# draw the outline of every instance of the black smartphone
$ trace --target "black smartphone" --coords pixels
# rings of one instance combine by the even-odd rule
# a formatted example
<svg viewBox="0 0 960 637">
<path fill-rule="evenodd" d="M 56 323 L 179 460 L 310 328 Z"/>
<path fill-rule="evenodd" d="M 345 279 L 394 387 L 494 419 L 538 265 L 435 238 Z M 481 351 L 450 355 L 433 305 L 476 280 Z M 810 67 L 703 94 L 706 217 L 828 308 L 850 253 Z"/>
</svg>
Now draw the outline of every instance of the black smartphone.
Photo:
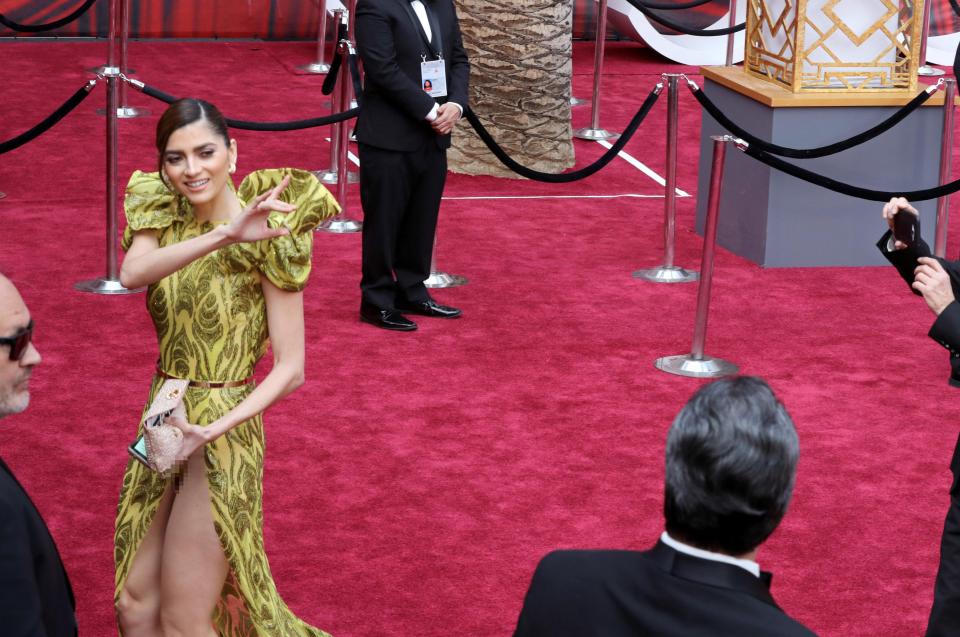
<svg viewBox="0 0 960 637">
<path fill-rule="evenodd" d="M 912 246 L 919 239 L 920 235 L 919 217 L 911 212 L 900 210 L 894 216 L 894 224 L 893 233 L 896 240 L 902 242 L 908 246 Z"/>
</svg>

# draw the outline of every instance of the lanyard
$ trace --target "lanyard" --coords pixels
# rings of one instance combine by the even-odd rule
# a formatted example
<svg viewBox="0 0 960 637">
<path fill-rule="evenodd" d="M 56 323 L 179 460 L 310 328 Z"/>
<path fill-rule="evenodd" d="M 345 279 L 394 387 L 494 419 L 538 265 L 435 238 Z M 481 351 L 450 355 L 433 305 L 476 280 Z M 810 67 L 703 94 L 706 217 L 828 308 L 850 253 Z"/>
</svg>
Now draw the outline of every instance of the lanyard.
<svg viewBox="0 0 960 637">
<path fill-rule="evenodd" d="M 429 8 L 424 0 L 421 0 L 421 4 L 425 10 L 432 33 L 433 40 L 436 44 L 435 49 L 427 36 L 419 19 L 409 0 L 399 0 L 403 5 L 409 16 L 415 29 L 419 34 L 427 50 L 431 52 L 437 59 L 443 59 L 442 53 L 443 49 L 441 32 L 435 15 Z"/>
</svg>

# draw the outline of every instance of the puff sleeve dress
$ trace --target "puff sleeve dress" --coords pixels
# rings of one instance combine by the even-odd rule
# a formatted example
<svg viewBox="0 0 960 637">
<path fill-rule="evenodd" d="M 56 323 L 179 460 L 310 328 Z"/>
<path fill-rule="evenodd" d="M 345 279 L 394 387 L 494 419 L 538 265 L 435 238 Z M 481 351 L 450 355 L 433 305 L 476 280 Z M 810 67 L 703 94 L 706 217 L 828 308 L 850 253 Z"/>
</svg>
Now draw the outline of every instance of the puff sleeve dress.
<svg viewBox="0 0 960 637">
<path fill-rule="evenodd" d="M 243 203 L 273 188 L 288 174 L 292 180 L 281 196 L 298 207 L 292 214 L 272 213 L 269 223 L 274 227 L 285 224 L 290 234 L 261 242 L 229 245 L 196 260 L 148 288 L 146 305 L 156 330 L 159 349 L 158 368 L 168 375 L 185 379 L 218 382 L 247 379 L 268 347 L 268 330 L 261 276 L 283 290 L 302 291 L 310 274 L 313 229 L 324 219 L 337 213 L 338 206 L 328 191 L 309 172 L 291 169 L 256 171 L 243 180 L 237 194 Z M 263 546 L 262 482 L 264 453 L 264 437 L 262 415 L 240 424 L 204 447 L 206 471 L 215 528 L 230 568 L 214 620 L 219 635 L 230 637 L 327 636 L 325 632 L 303 623 L 285 606 L 275 587 Z M 136 171 L 129 181 L 125 202 L 127 225 L 121 246 L 128 250 L 136 230 L 155 229 L 161 247 L 208 233 L 215 225 L 198 222 L 187 199 L 168 190 L 157 174 Z M 171 478 L 164 478 L 131 459 L 126 466 L 115 525 L 115 599 L 119 596 L 135 555 Z M 184 399 L 189 423 L 208 425 L 242 401 L 253 390 L 253 383 L 235 387 L 212 389 L 189 386 Z M 148 406 L 163 379 L 155 375 L 147 401 Z"/>
</svg>

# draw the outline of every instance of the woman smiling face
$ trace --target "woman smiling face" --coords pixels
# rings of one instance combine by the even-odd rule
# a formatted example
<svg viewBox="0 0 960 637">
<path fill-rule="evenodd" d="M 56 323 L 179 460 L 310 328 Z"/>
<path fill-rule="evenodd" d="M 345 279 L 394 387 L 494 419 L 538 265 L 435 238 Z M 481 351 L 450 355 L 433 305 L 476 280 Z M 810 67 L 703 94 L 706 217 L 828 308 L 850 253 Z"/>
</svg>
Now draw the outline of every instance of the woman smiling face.
<svg viewBox="0 0 960 637">
<path fill-rule="evenodd" d="M 188 199 L 198 213 L 210 220 L 214 217 L 223 216 L 218 205 L 228 190 L 227 184 L 231 170 L 235 165 L 237 156 L 236 140 L 227 141 L 203 118 L 178 128 L 170 134 L 161 156 L 163 171 L 169 185 Z"/>
</svg>

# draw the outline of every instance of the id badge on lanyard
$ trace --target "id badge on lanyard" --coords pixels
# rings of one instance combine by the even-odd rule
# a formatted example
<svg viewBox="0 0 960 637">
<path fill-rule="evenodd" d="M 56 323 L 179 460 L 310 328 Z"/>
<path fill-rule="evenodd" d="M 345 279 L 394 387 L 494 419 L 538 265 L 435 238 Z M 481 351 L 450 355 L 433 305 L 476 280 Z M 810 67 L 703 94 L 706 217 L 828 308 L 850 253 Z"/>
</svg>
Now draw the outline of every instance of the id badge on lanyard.
<svg viewBox="0 0 960 637">
<path fill-rule="evenodd" d="M 445 68 L 445 64 L 443 59 L 428 61 L 424 57 L 421 63 L 421 85 L 424 91 L 433 98 L 447 96 L 447 92 Z"/>
</svg>

